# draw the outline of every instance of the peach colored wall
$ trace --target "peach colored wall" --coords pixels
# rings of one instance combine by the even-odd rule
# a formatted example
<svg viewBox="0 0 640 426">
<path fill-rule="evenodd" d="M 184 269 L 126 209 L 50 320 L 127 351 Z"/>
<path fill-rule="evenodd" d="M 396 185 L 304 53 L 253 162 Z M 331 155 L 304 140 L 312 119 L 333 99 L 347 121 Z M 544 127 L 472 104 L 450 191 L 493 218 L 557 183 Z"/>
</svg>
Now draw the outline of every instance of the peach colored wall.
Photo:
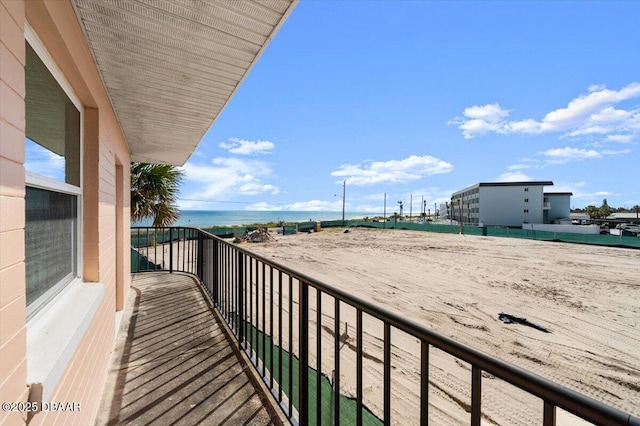
<svg viewBox="0 0 640 426">
<path fill-rule="evenodd" d="M 92 424 L 98 407 L 114 342 L 114 322 L 116 307 L 116 280 L 121 287 L 118 292 L 126 299 L 130 283 L 129 232 L 129 151 L 110 104 L 72 7 L 68 1 L 14 0 L 0 0 L 0 256 L 0 401 L 25 401 L 27 396 L 25 277 L 24 258 L 24 140 L 25 136 L 24 97 L 25 93 L 24 70 L 24 23 L 28 22 L 58 66 L 85 107 L 84 115 L 83 202 L 83 280 L 103 283 L 105 297 L 50 400 L 58 402 L 80 402 L 82 409 L 79 413 L 40 413 L 32 420 L 31 425 L 74 424 Z M 0 425 L 24 423 L 24 415 L 0 412 Z M 116 164 L 122 166 L 121 178 L 116 186 Z M 124 232 L 116 239 L 116 219 Z M 116 271 L 116 265 L 122 265 L 122 270 Z M 116 213 L 116 198 L 120 201 Z"/>
<path fill-rule="evenodd" d="M 2 0 L 0 4 L 0 401 L 27 401 L 26 372 L 26 314 L 24 248 L 24 223 L 25 219 L 24 194 L 24 139 L 25 123 L 24 102 L 25 92 L 24 69 L 25 57 L 24 34 L 24 5 L 21 0 L 17 2 Z M 18 424 L 24 420 L 23 414 L 17 412 L 9 413 L 0 412 L 0 424 Z"/>
</svg>

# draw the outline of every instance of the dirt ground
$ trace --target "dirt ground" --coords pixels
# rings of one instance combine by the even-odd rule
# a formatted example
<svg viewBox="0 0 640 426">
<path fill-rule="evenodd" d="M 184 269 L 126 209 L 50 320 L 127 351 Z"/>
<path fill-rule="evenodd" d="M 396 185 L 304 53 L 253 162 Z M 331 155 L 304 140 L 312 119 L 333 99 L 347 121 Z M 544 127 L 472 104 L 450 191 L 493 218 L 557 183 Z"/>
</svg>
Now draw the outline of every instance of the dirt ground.
<svg viewBox="0 0 640 426">
<path fill-rule="evenodd" d="M 396 230 L 352 229 L 336 228 L 315 233 L 286 236 L 277 235 L 274 241 L 259 244 L 243 243 L 242 247 L 328 284 L 375 303 L 469 346 L 535 373 L 634 415 L 640 417 L 640 250 L 503 238 L 443 234 Z M 470 366 L 437 349 L 430 349 L 430 418 L 434 424 L 469 424 Z M 420 350 L 415 338 L 398 331 L 392 331 L 392 414 L 395 424 L 416 424 L 419 417 L 418 407 Z M 482 391 L 483 422 L 487 424 L 516 425 L 542 424 L 542 402 L 518 389 L 485 374 Z M 363 338 L 365 355 L 364 402 L 377 416 L 382 414 L 381 377 L 382 327 L 379 321 L 365 316 Z M 351 349 L 355 343 L 355 314 L 341 311 L 341 323 L 345 322 L 347 348 L 342 356 L 341 382 L 345 393 L 353 393 L 355 357 Z M 330 378 L 333 363 L 331 301 L 323 299 L 323 343 L 322 360 L 323 370 Z M 550 329 L 550 334 L 519 324 L 505 324 L 497 318 L 503 311 Z M 571 416 L 558 410 L 558 424 L 581 424 Z M 310 360 L 315 361 L 316 353 L 310 353 Z"/>
</svg>

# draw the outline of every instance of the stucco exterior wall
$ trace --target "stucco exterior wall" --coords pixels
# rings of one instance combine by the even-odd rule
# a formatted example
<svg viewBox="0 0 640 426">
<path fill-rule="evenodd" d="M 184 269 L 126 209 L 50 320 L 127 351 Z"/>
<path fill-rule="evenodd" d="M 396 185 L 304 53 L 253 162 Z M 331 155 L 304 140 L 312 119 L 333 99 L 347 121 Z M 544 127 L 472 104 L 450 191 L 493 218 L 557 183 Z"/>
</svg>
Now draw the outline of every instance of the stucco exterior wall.
<svg viewBox="0 0 640 426">
<path fill-rule="evenodd" d="M 98 283 L 104 287 L 104 295 L 98 307 L 55 388 L 50 390 L 50 401 L 80 403 L 81 410 L 73 412 L 43 412 L 36 415 L 30 425 L 77 424 L 92 424 L 96 414 L 114 342 L 116 310 L 121 308 L 129 287 L 129 184 L 129 151 L 70 3 L 66 1 L 14 0 L 0 0 L 0 244 L 0 401 L 26 401 L 28 394 L 27 334 L 25 287 L 24 241 L 25 213 L 25 72 L 25 24 L 32 28 L 84 106 L 82 225 L 82 280 Z M 24 423 L 27 414 L 0 412 L 0 425 Z"/>
<path fill-rule="evenodd" d="M 479 194 L 479 222 L 486 226 L 520 226 L 524 223 L 543 223 L 543 186 L 531 186 L 481 186 Z"/>
<path fill-rule="evenodd" d="M 550 204 L 550 208 L 548 211 L 547 216 L 549 221 L 554 221 L 558 219 L 568 219 L 570 216 L 570 195 L 560 194 L 544 194 Z"/>
</svg>

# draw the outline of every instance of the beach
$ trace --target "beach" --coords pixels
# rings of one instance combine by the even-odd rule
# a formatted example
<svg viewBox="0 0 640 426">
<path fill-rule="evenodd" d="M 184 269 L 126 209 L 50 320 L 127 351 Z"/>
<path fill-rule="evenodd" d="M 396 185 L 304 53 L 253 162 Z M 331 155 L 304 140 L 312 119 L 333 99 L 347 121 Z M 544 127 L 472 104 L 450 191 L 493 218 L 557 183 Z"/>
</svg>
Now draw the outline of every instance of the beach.
<svg viewBox="0 0 640 426">
<path fill-rule="evenodd" d="M 284 236 L 273 233 L 274 241 L 259 244 L 243 243 L 241 247 L 389 310 L 475 349 L 513 364 L 636 416 L 640 416 L 640 250 L 519 239 L 360 228 L 331 228 L 316 232 Z M 433 347 L 430 352 L 429 394 L 430 420 L 435 424 L 469 424 L 470 366 Z M 419 418 L 420 346 L 415 338 L 394 329 L 392 333 L 392 417 L 395 424 L 417 424 Z M 483 420 L 486 424 L 527 425 L 542 422 L 542 401 L 489 375 L 483 375 L 482 402 Z M 364 380 L 364 404 L 379 417 L 382 412 L 382 322 L 365 315 L 363 320 Z M 341 311 L 341 328 L 345 328 L 345 347 L 341 352 L 341 392 L 355 396 L 355 309 L 345 306 Z M 330 378 L 333 362 L 333 298 L 322 296 L 322 370 Z M 518 323 L 506 324 L 498 319 L 500 312 L 517 316 L 548 329 L 550 333 Z M 558 424 L 583 424 L 558 409 Z M 310 362 L 316 364 L 315 341 L 310 341 Z M 315 313 L 310 313 L 310 329 L 315 330 Z M 315 292 L 311 292 L 310 305 L 315 306 Z"/>
</svg>

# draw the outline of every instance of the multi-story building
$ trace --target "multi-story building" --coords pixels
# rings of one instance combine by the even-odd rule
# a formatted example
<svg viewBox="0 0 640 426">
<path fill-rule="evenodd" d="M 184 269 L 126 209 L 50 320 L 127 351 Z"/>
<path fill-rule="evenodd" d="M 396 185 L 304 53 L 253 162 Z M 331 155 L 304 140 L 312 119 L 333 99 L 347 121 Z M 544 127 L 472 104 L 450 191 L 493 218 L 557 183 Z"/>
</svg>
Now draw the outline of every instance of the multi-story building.
<svg viewBox="0 0 640 426">
<path fill-rule="evenodd" d="M 454 193 L 449 204 L 449 217 L 454 220 L 481 226 L 521 226 L 528 223 L 549 223 L 557 218 L 569 218 L 570 193 L 544 193 L 544 187 L 553 185 L 552 181 L 527 181 L 525 182 L 481 182 Z"/>
</svg>

